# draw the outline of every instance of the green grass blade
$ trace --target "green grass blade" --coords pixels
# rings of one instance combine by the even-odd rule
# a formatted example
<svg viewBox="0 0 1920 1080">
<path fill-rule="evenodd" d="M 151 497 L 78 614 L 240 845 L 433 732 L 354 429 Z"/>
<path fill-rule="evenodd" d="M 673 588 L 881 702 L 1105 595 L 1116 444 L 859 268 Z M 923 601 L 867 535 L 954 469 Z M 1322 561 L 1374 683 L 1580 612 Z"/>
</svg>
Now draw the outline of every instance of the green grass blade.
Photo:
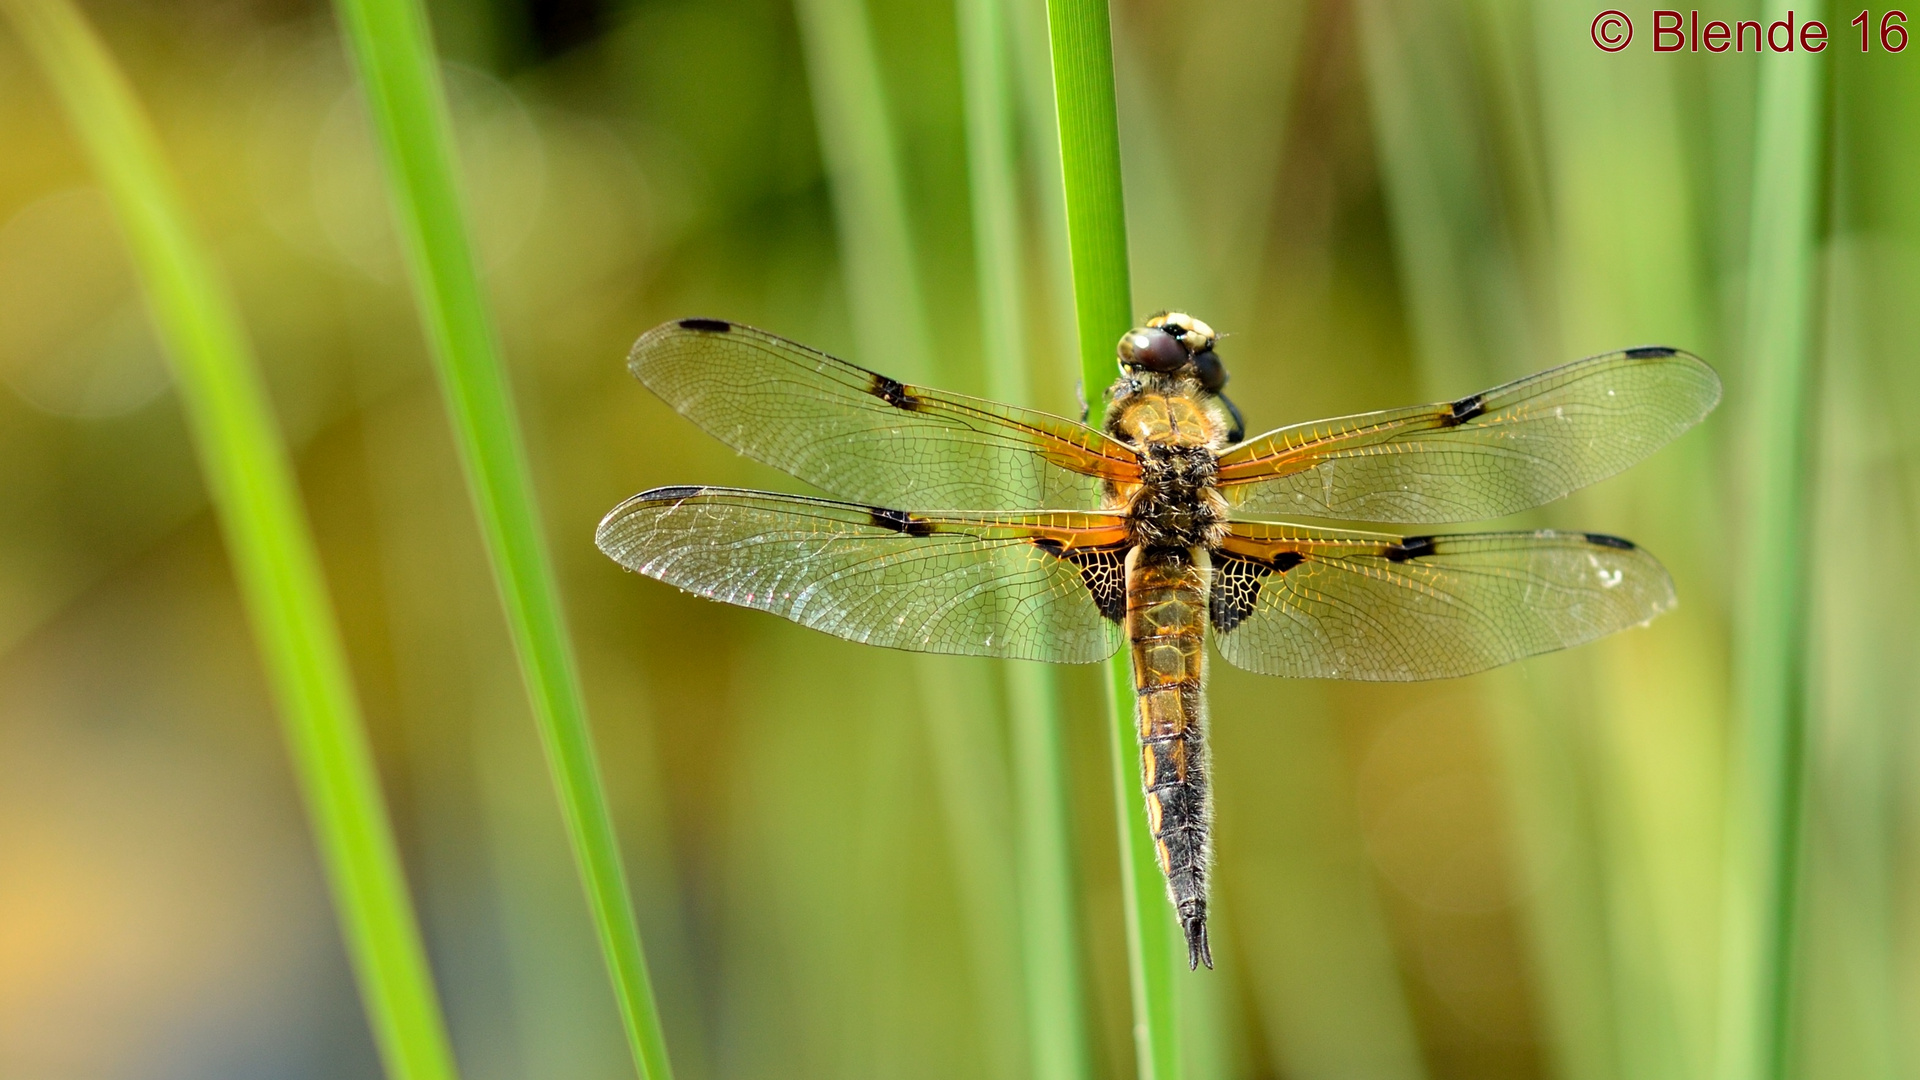
<svg viewBox="0 0 1920 1080">
<path fill-rule="evenodd" d="M 1066 783 L 1056 685 L 1050 667 L 1037 664 L 1004 665 L 1012 744 L 1013 795 L 1018 817 L 1014 835 L 1019 854 L 1018 894 L 1029 1055 L 1034 1080 L 1075 1080 L 1090 1075 L 1078 951 L 1079 929 L 1074 892 Z M 1009 90 L 1011 79 L 1005 51 L 1009 40 L 1002 0 L 957 0 L 977 289 L 989 397 L 1026 405 L 1032 393 L 1022 297 L 1025 284 Z"/>
<path fill-rule="evenodd" d="M 672 1076 L 665 1043 L 588 724 L 578 673 L 541 529 L 518 423 L 478 278 L 455 177 L 450 122 L 425 16 L 417 0 L 340 0 L 337 9 L 382 148 L 390 192 L 430 347 L 559 800 L 563 817 L 637 1068 L 649 1080 Z"/>
<path fill-rule="evenodd" d="M 3 7 L 51 81 L 115 209 L 179 390 L 209 490 L 279 711 L 348 951 L 386 1073 L 397 1080 L 451 1080 L 457 1073 L 338 631 L 299 496 L 293 467 L 234 304 L 191 230 L 157 140 L 124 78 L 79 12 L 63 0 L 7 0 Z"/>
<path fill-rule="evenodd" d="M 1548 343 L 1554 280 L 1541 243 L 1547 231 L 1528 214 L 1541 204 L 1532 151 L 1504 161 L 1493 152 L 1502 144 L 1529 146 L 1523 137 L 1504 139 L 1489 118 L 1527 113 L 1522 89 L 1477 77 L 1471 8 L 1411 0 L 1365 0 L 1356 7 L 1381 170 L 1414 342 L 1418 394 L 1442 398 L 1544 365 L 1559 349 Z M 1520 888 L 1515 891 L 1521 926 L 1536 957 L 1540 1022 L 1556 1073 L 1565 1080 L 1609 1080 L 1618 1075 L 1616 1027 L 1602 882 L 1588 788 L 1571 731 L 1579 725 L 1564 703 L 1591 697 L 1560 668 L 1536 665 L 1522 673 L 1511 669 L 1468 681 L 1471 707 L 1494 718 L 1486 729 L 1500 755 Z M 1519 70 L 1519 43 L 1496 36 L 1503 60 L 1488 66 L 1496 73 Z M 1483 13 L 1490 27 L 1507 28 L 1510 13 Z M 1507 130 L 1524 133 L 1529 125 L 1513 121 Z"/>
<path fill-rule="evenodd" d="M 1021 941 L 1032 1074 L 1035 1080 L 1064 1080 L 1090 1076 L 1086 1003 L 1080 963 L 1081 930 L 1074 879 L 1067 769 L 1060 731 L 1059 688 L 1051 667 L 1024 663 L 1010 666 L 1006 674 L 1018 830 Z"/>
<path fill-rule="evenodd" d="M 1135 698 L 1131 673 L 1124 655 L 1107 664 L 1107 701 L 1114 720 L 1111 740 L 1125 925 L 1129 952 L 1130 991 L 1133 1011 L 1137 1075 L 1143 1080 L 1166 1080 L 1181 1077 L 1183 1061 L 1178 1039 L 1180 1009 L 1175 998 L 1176 956 L 1175 925 L 1168 911 L 1165 879 L 1157 866 L 1141 788 L 1140 759 L 1131 706 Z"/>
<path fill-rule="evenodd" d="M 1104 0 L 1049 0 L 1048 9 L 1057 119 L 1083 391 L 1097 412 L 1101 396 L 1119 374 L 1114 345 L 1133 324 L 1132 304 L 1113 71 L 1113 51 L 1108 9 Z"/>
<path fill-rule="evenodd" d="M 1024 181 L 1031 202 L 1033 243 L 1041 266 L 1032 295 L 1035 306 L 1044 310 L 1048 347 L 1059 347 L 1063 354 L 1075 355 L 1074 306 L 1070 252 L 1059 158 L 1060 146 L 1056 120 L 1047 10 L 1041 4 L 1012 3 L 1008 10 L 1013 47 L 1012 58 L 1018 92 L 1019 128 L 1027 165 Z M 1045 408 L 1070 385 L 1078 391 L 1078 362 L 1071 366 L 1050 365 L 1031 371 L 1039 403 Z"/>
<path fill-rule="evenodd" d="M 1824 54 L 1797 53 L 1761 56 L 1745 337 L 1748 393 L 1743 464 L 1747 509 L 1733 658 L 1738 771 L 1732 776 L 1722 993 L 1721 1080 L 1779 1080 L 1787 1074 L 1804 787 L 1808 495 L 1816 241 L 1821 200 Z M 1768 18 L 1785 18 L 1785 2 L 1768 3 Z M 1798 18 L 1818 18 L 1819 5 L 1799 5 Z"/>
<path fill-rule="evenodd" d="M 1920 399 L 1910 348 L 1920 330 L 1920 266 L 1914 258 L 1914 209 L 1920 206 L 1920 72 L 1893 56 L 1841 54 L 1833 62 L 1831 237 L 1825 247 L 1815 478 L 1811 495 L 1809 701 L 1807 892 L 1800 921 L 1793 1063 L 1800 1075 L 1885 1080 L 1910 1075 L 1915 1057 L 1913 938 L 1912 874 L 1913 706 L 1920 685 L 1910 658 L 1920 653 L 1920 624 L 1912 616 L 1920 579 L 1909 561 L 1852 558 L 1861 536 L 1908 534 L 1920 502 L 1920 450 L 1907 421 Z"/>
<path fill-rule="evenodd" d="M 935 362 L 913 246 L 898 154 L 888 123 L 884 88 L 863 6 L 851 0 L 795 0 L 815 113 L 841 241 L 839 246 L 856 340 L 868 362 L 895 365 L 894 376 L 925 380 L 933 377 Z"/>
<path fill-rule="evenodd" d="M 1114 345 L 1133 324 L 1110 21 L 1106 0 L 1048 0 L 1057 118 L 1083 390 L 1096 424 L 1103 393 L 1118 374 Z M 1155 862 L 1139 778 L 1131 676 L 1123 653 L 1108 664 L 1116 798 L 1133 1004 L 1138 1074 L 1145 1080 L 1170 1080 L 1180 1075 L 1174 978 L 1175 951 L 1165 886 Z"/>
<path fill-rule="evenodd" d="M 1843 213 L 1868 218 L 1878 193 L 1849 174 L 1873 169 L 1845 137 L 1864 97 L 1859 64 L 1836 79 L 1835 144 L 1833 241 L 1826 246 L 1824 304 L 1809 531 L 1808 692 L 1807 814 L 1810 832 L 1805 858 L 1806 894 L 1798 917 L 1792 1066 L 1796 1075 L 1891 1080 L 1904 1075 L 1912 1013 L 1903 1003 L 1902 856 L 1901 770 L 1915 684 L 1909 660 L 1920 648 L 1909 613 L 1920 582 L 1908 563 L 1850 558 L 1861 535 L 1899 535 L 1911 529 L 1913 502 L 1903 488 L 1913 472 L 1902 468 L 1900 429 L 1909 407 L 1887 368 L 1904 366 L 1914 324 L 1910 299 L 1918 282 L 1911 258 L 1880 242 L 1845 236 Z"/>
<path fill-rule="evenodd" d="M 1517 691 L 1511 702 L 1536 720 L 1511 744 L 1548 781 L 1518 776 L 1510 787 L 1519 812 L 1532 818 L 1517 836 L 1530 846 L 1545 825 L 1564 837 L 1527 871 L 1540 884 L 1526 901 L 1559 1055 L 1571 1076 L 1621 1075 L 1643 1080 L 1689 1080 L 1712 1071 L 1717 1039 L 1726 714 L 1725 536 L 1720 501 L 1706 496 L 1726 483 L 1716 445 L 1723 416 L 1615 480 L 1588 490 L 1543 517 L 1622 533 L 1655 550 L 1680 585 L 1681 608 L 1643 633 L 1637 630 L 1530 667 L 1549 676 L 1495 676 Z M 1543 249 L 1519 268 L 1552 301 L 1543 320 L 1544 352 L 1561 359 L 1628 342 L 1657 342 L 1695 348 L 1719 365 L 1732 359 L 1712 313 L 1724 286 L 1704 270 L 1707 210 L 1696 204 L 1685 165 L 1698 136 L 1682 123 L 1705 109 L 1667 58 L 1639 49 L 1604 55 L 1585 36 L 1594 13 L 1568 5 L 1534 6 L 1531 68 L 1539 84 Z M 1554 780 L 1556 757 L 1572 763 L 1564 782 Z"/>
<path fill-rule="evenodd" d="M 865 7 L 856 0 L 797 0 L 796 7 L 824 161 L 831 183 L 843 273 L 859 355 L 902 378 L 952 384 L 962 374 L 933 349 L 898 148 L 888 113 L 885 85 Z M 1016 886 L 1004 860 L 997 857 L 1015 831 L 997 814 L 1010 798 L 1003 751 L 994 740 L 1003 695 L 993 674 L 950 657 L 917 656 L 914 665 L 922 715 L 933 751 L 942 809 L 967 923 L 966 936 L 982 1019 L 980 1044 L 987 1067 L 998 1076 L 1020 1069 L 1019 1003 L 1005 991 L 1021 977 L 1005 931 L 1017 918 Z"/>
<path fill-rule="evenodd" d="M 989 396 L 1020 404 L 1029 396 L 1021 298 L 1024 278 L 1008 93 L 1009 74 L 1005 56 L 1007 33 L 1000 0 L 957 0 L 971 217 L 981 332 L 986 354 Z"/>
</svg>

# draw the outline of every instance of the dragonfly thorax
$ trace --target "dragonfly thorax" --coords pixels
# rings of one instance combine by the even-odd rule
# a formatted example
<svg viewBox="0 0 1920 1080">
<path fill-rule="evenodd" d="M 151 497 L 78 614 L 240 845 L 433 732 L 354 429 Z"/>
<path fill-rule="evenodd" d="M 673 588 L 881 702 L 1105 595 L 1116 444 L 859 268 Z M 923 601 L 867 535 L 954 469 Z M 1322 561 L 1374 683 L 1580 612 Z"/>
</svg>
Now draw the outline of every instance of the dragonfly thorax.
<svg viewBox="0 0 1920 1080">
<path fill-rule="evenodd" d="M 1149 548 L 1188 548 L 1217 545 L 1226 527 L 1227 506 L 1215 487 L 1216 457 L 1210 447 L 1149 443 L 1140 450 L 1141 485 L 1130 494 L 1126 507 L 1134 542 Z"/>
</svg>

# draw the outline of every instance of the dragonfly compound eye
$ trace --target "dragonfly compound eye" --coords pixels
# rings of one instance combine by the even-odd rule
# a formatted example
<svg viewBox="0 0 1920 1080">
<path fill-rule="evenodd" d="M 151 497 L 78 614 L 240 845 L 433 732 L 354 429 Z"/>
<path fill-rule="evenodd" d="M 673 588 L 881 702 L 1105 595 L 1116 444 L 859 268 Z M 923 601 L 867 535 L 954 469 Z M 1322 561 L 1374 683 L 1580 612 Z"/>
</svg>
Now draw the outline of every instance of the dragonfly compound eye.
<svg viewBox="0 0 1920 1080">
<path fill-rule="evenodd" d="M 1207 391 L 1218 393 L 1226 384 L 1229 377 L 1224 365 L 1211 348 L 1197 353 L 1192 358 L 1197 379 Z"/>
<path fill-rule="evenodd" d="M 1122 337 L 1118 347 L 1119 359 L 1125 365 L 1161 373 L 1178 371 L 1190 361 L 1185 347 L 1171 334 L 1156 327 L 1132 330 Z"/>
</svg>

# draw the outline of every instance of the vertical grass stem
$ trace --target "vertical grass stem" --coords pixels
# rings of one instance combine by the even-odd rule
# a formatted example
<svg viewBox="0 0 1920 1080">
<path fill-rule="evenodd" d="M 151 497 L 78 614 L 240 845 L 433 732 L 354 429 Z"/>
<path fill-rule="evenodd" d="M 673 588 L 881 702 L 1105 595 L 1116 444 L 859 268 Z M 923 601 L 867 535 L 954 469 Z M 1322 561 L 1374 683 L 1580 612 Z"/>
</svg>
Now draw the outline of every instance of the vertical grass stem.
<svg viewBox="0 0 1920 1080">
<path fill-rule="evenodd" d="M 114 208 L 180 393 L 198 456 L 272 690 L 359 989 L 386 1072 L 395 1080 L 452 1080 L 455 1064 L 337 627 L 298 492 L 295 473 L 239 316 L 217 272 L 193 234 L 160 147 L 127 82 L 80 13 L 64 0 L 7 0 L 1 5 L 48 76 Z"/>
<path fill-rule="evenodd" d="M 1061 751 L 1056 688 L 1051 669 L 1039 664 L 1003 665 L 1012 743 L 1013 796 L 1018 820 L 1012 834 L 1019 853 L 1018 893 L 1029 1056 L 1034 1080 L 1080 1080 L 1088 1075 L 1084 1009 L 1079 974 L 1079 930 L 1074 899 L 1065 766 Z M 1006 54 L 1010 39 L 1002 0 L 957 0 L 978 306 L 989 397 L 1029 404 L 1031 385 L 1022 298 L 1025 282 L 1010 100 L 1011 74 Z"/>
<path fill-rule="evenodd" d="M 1110 20 L 1106 0 L 1049 0 L 1048 11 L 1063 182 L 1084 395 L 1096 424 L 1104 391 L 1117 375 L 1114 345 L 1133 323 Z M 1109 682 L 1117 813 L 1130 966 L 1138 1076 L 1146 1080 L 1171 1080 L 1180 1074 L 1174 975 L 1175 950 L 1164 882 L 1158 874 L 1139 780 L 1131 678 L 1124 654 L 1109 662 Z"/>
<path fill-rule="evenodd" d="M 928 323 L 899 147 L 888 111 L 885 84 L 865 5 L 858 0 L 795 0 L 824 162 L 830 179 L 846 291 L 860 358 L 884 358 L 892 375 L 938 384 L 963 374 L 952 367 L 957 359 L 937 352 Z M 919 656 L 915 668 L 957 880 L 968 922 L 967 937 L 982 1018 L 981 1054 L 996 1076 L 1020 1069 L 1019 1002 L 1004 991 L 1021 976 L 1005 937 L 1006 927 L 1017 920 L 1017 886 L 999 855 L 1015 830 L 1000 812 L 1010 801 L 1003 751 L 994 737 L 1002 702 L 997 679 L 967 680 L 952 657 Z"/>
<path fill-rule="evenodd" d="M 1132 325 L 1132 305 L 1109 13 L 1105 0 L 1048 0 L 1048 13 L 1059 140 L 1083 389 L 1096 420 L 1101 396 L 1119 372 L 1113 346 Z"/>
<path fill-rule="evenodd" d="M 1732 777 L 1722 994 L 1721 1080 L 1779 1080 L 1787 1075 L 1804 778 L 1807 581 L 1807 462 L 1809 458 L 1816 242 L 1821 199 L 1823 54 L 1799 53 L 1761 56 L 1745 337 L 1750 393 L 1744 431 L 1745 542 L 1734 644 L 1737 770 Z M 1769 18 L 1785 19 L 1786 0 L 1768 3 Z M 1818 18 L 1818 5 L 1799 4 L 1799 18 Z"/>
<path fill-rule="evenodd" d="M 425 14 L 417 0 L 339 0 L 337 10 L 380 143 L 402 244 L 435 364 L 560 805 L 637 1070 L 644 1080 L 668 1080 L 671 1068 L 587 718 L 576 666 L 541 527 L 516 413 L 478 277 L 455 174 L 451 124 Z"/>
</svg>

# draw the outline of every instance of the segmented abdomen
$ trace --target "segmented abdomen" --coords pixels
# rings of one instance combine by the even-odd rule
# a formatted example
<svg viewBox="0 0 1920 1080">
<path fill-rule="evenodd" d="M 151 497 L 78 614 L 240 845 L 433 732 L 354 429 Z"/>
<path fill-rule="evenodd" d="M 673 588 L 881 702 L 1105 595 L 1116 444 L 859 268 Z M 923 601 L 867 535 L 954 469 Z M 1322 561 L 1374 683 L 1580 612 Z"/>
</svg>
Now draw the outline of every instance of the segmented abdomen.
<svg viewBox="0 0 1920 1080">
<path fill-rule="evenodd" d="M 1208 555 L 1205 549 L 1135 549 L 1128 555 L 1126 628 L 1131 650 L 1146 806 L 1158 860 L 1187 938 L 1190 966 L 1212 965 L 1206 937 L 1206 877 L 1209 842 L 1208 765 L 1204 737 L 1204 632 L 1206 627 Z"/>
</svg>

